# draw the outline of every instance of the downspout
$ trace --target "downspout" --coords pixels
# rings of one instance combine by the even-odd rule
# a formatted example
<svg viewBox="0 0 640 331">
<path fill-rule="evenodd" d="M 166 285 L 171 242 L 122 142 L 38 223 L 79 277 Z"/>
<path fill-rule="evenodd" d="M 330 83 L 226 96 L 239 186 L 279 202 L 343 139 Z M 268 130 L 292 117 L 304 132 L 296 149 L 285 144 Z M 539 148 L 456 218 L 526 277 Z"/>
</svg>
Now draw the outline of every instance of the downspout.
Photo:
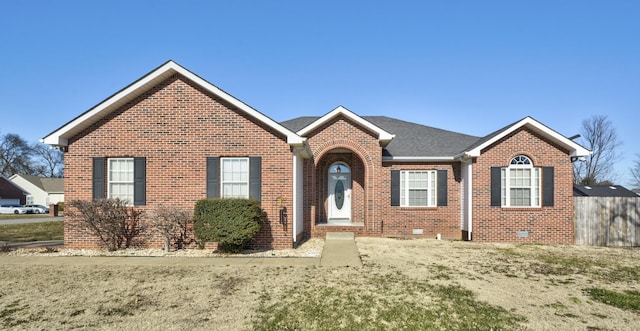
<svg viewBox="0 0 640 331">
<path fill-rule="evenodd" d="M 468 217 L 468 229 L 467 240 L 470 241 L 472 240 L 473 222 L 473 205 L 472 201 L 473 193 L 473 180 L 472 182 L 473 174 L 472 159 L 468 159 L 470 160 L 465 161 L 467 168 L 467 189 L 465 193 L 467 196 L 465 202 L 467 205 L 467 213 L 466 217 Z"/>
<path fill-rule="evenodd" d="M 292 202 L 292 222 L 293 224 L 292 229 L 293 229 L 292 233 L 294 248 L 296 243 L 297 237 L 297 226 L 298 204 L 297 198 L 298 190 L 298 178 L 297 174 L 299 170 L 297 161 L 299 156 L 297 151 L 294 151 L 292 160 L 293 164 L 293 179 Z"/>
</svg>

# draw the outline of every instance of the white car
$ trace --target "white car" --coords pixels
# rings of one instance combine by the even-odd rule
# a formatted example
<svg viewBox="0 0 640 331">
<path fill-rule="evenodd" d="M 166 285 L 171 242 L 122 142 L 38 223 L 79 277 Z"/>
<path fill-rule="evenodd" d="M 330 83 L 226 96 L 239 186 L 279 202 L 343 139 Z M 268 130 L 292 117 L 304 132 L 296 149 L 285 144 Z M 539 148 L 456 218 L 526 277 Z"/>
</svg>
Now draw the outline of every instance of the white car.
<svg viewBox="0 0 640 331">
<path fill-rule="evenodd" d="M 39 214 L 45 213 L 49 213 L 49 208 L 45 206 L 41 205 L 26 205 L 23 207 L 32 209 L 34 213 Z"/>
<path fill-rule="evenodd" d="M 30 211 L 33 212 L 33 210 L 29 208 L 26 208 L 20 205 L 1 205 L 0 208 L 0 214 L 26 214 Z"/>
</svg>

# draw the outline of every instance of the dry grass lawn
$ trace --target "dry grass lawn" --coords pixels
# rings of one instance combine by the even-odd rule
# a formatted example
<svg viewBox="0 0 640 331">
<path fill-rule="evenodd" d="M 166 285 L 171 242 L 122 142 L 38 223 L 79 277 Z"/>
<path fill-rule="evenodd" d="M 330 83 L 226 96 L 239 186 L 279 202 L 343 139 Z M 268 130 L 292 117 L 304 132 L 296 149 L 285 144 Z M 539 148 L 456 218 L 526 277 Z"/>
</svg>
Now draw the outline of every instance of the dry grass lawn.
<svg viewBox="0 0 640 331">
<path fill-rule="evenodd" d="M 100 263 L 87 265 L 11 264 L 0 262 L 0 329 L 21 330 L 118 329 L 143 330 L 422 330 L 637 330 L 640 326 L 640 249 L 496 244 L 426 240 L 402 240 L 358 237 L 357 243 L 363 262 L 362 268 L 310 266 L 218 265 L 182 265 L 179 259 L 166 265 L 105 265 Z"/>
</svg>

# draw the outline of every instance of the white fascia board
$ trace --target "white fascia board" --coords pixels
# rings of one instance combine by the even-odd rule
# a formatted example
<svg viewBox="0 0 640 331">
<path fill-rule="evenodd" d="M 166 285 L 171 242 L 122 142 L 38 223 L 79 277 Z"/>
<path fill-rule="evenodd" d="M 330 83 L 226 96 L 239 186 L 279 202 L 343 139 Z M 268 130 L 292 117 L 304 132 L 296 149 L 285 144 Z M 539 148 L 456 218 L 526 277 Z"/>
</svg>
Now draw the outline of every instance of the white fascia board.
<svg viewBox="0 0 640 331">
<path fill-rule="evenodd" d="M 302 145 L 306 140 L 227 93 L 181 66 L 171 60 L 163 65 L 91 109 L 42 139 L 43 143 L 52 145 L 65 146 L 68 144 L 68 138 L 102 118 L 115 109 L 134 98 L 152 86 L 161 82 L 175 73 L 181 74 L 203 88 L 216 95 L 279 132 L 287 137 L 287 142 L 292 145 Z"/>
<path fill-rule="evenodd" d="M 414 156 L 400 157 L 402 156 L 395 157 L 391 156 L 386 156 L 382 158 L 382 162 L 447 162 L 456 161 L 455 157 L 449 156 L 424 157 Z"/>
<path fill-rule="evenodd" d="M 339 106 L 331 111 L 297 132 L 297 135 L 304 136 L 315 129 L 334 118 L 340 115 L 344 116 L 364 127 L 378 135 L 378 139 L 385 145 L 389 143 L 395 136 L 359 116 L 342 106 Z"/>
<path fill-rule="evenodd" d="M 467 157 L 476 157 L 480 156 L 482 150 L 508 135 L 523 126 L 527 126 L 536 132 L 557 143 L 561 146 L 569 150 L 570 157 L 577 157 L 590 155 L 592 152 L 578 144 L 541 123 L 530 117 L 526 117 L 487 141 L 471 150 L 461 154 Z"/>
</svg>

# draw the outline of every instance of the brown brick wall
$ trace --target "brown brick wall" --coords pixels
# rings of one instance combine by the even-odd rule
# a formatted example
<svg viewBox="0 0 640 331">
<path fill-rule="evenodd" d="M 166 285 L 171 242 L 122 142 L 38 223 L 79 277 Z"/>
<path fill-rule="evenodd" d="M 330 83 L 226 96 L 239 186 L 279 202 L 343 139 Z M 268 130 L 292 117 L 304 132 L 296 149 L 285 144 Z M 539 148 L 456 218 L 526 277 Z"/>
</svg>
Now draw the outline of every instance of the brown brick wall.
<svg viewBox="0 0 640 331">
<path fill-rule="evenodd" d="M 544 138 L 524 128 L 518 130 L 487 148 L 475 161 L 473 165 L 473 225 L 472 240 L 477 241 L 506 242 L 523 242 L 572 244 L 574 240 L 573 213 L 573 193 L 572 189 L 573 169 L 568 153 Z M 522 154 L 530 158 L 535 167 L 554 166 L 554 206 L 537 208 L 503 208 L 490 206 L 490 171 L 491 167 L 507 167 L 513 157 Z M 518 231 L 528 231 L 528 238 L 517 238 Z"/>
<path fill-rule="evenodd" d="M 288 211 L 292 213 L 292 152 L 284 136 L 267 128 L 246 114 L 198 87 L 182 76 L 175 75 L 122 107 L 71 139 L 65 157 L 65 193 L 67 201 L 92 199 L 92 157 L 146 157 L 147 175 L 147 205 L 140 208 L 149 211 L 162 204 L 192 209 L 197 201 L 206 197 L 206 156 L 233 157 L 262 156 L 262 206 L 269 217 L 264 228 L 253 242 L 254 246 L 280 248 L 292 247 L 292 218 L 282 225 L 279 219 L 280 197 Z M 348 231 L 360 236 L 418 237 L 435 238 L 438 233 L 445 239 L 461 239 L 462 202 L 461 172 L 460 163 L 382 163 L 382 150 L 376 135 L 345 117 L 340 115 L 307 135 L 312 158 L 304 160 L 304 235 L 322 237 L 329 231 Z M 526 129 L 520 129 L 483 151 L 473 164 L 473 240 L 554 243 L 573 243 L 572 166 L 566 151 Z M 536 167 L 553 166 L 555 171 L 555 205 L 550 207 L 518 209 L 490 207 L 490 168 L 496 166 L 507 166 L 512 157 L 520 153 L 529 156 Z M 447 206 L 428 208 L 391 207 L 390 179 L 392 170 L 447 170 L 448 178 Z M 320 225 L 327 219 L 327 174 L 329 166 L 338 161 L 348 164 L 352 172 L 352 221 L 364 225 L 339 227 Z M 78 230 L 68 217 L 65 222 L 65 245 L 76 248 L 97 247 L 96 238 Z M 162 241 L 158 235 L 148 239 L 149 246 L 161 247 Z M 517 238 L 518 231 L 529 231 L 528 238 Z M 414 236 L 413 229 L 421 229 L 423 234 Z"/>
<path fill-rule="evenodd" d="M 377 213 L 377 185 L 382 155 L 382 151 L 377 138 L 370 132 L 344 116 L 339 116 L 308 134 L 308 143 L 313 155 L 311 159 L 305 160 L 305 231 L 307 235 L 322 236 L 329 231 L 347 231 L 362 235 L 372 236 L 379 235 L 379 229 Z M 338 161 L 345 162 L 352 170 L 352 222 L 364 223 L 361 228 L 349 227 L 315 226 L 327 222 L 327 179 L 329 166 Z"/>
<path fill-rule="evenodd" d="M 435 238 L 438 233 L 444 239 L 461 239 L 461 179 L 461 169 L 459 163 L 451 163 L 434 163 L 430 164 L 416 163 L 386 163 L 383 169 L 383 179 L 381 185 L 382 193 L 379 198 L 379 205 L 388 206 L 381 211 L 381 218 L 383 225 L 383 235 L 393 237 L 422 238 Z M 447 206 L 429 207 L 411 207 L 391 206 L 391 170 L 447 170 Z M 413 235 L 413 229 L 421 229 L 424 234 Z"/>
<path fill-rule="evenodd" d="M 175 75 L 122 107 L 71 139 L 65 157 L 65 196 L 68 201 L 79 199 L 89 201 L 92 197 L 92 157 L 146 157 L 146 191 L 147 205 L 140 208 L 149 211 L 162 204 L 186 208 L 192 210 L 197 200 L 206 198 L 206 156 L 232 157 L 262 156 L 262 205 L 268 216 L 265 226 L 253 243 L 258 246 L 281 248 L 292 247 L 292 223 L 280 224 L 278 216 L 278 198 L 282 196 L 286 208 L 292 211 L 292 156 L 285 137 L 276 132 L 266 130 L 252 118 L 215 96 L 201 89 L 182 76 Z M 79 232 L 68 218 L 65 223 L 65 245 L 76 248 L 94 247 L 98 244 L 94 237 Z M 152 236 L 149 240 L 149 246 L 162 247 L 160 237 Z"/>
</svg>

